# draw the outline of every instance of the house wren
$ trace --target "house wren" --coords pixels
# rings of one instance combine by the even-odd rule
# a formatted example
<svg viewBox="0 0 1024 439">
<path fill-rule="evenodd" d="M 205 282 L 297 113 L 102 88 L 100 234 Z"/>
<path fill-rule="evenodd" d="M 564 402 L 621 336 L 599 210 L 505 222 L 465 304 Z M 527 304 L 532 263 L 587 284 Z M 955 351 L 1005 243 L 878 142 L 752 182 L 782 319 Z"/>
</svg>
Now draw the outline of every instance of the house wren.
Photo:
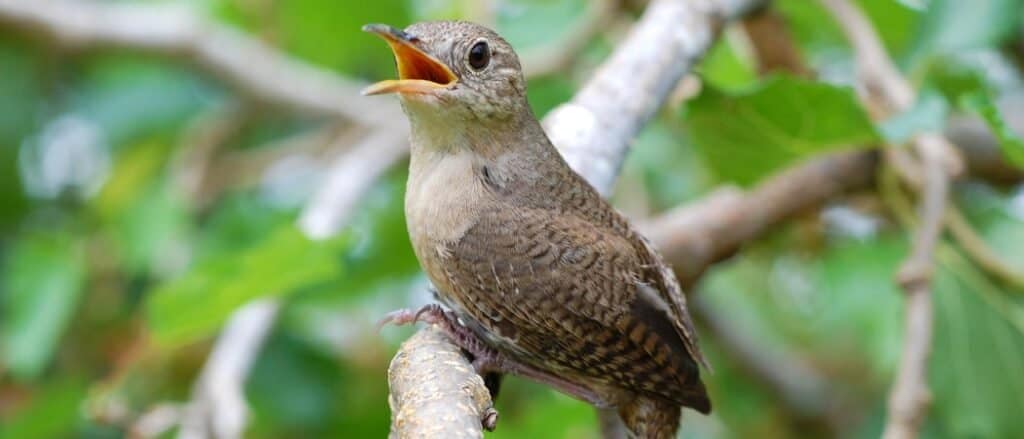
<svg viewBox="0 0 1024 439">
<path fill-rule="evenodd" d="M 379 82 L 364 90 L 365 94 L 397 93 L 411 124 L 411 159 L 405 206 L 409 232 L 416 256 L 449 312 L 435 305 L 422 310 L 393 312 L 386 320 L 404 324 L 421 318 L 442 325 L 462 348 L 472 354 L 478 372 L 513 373 L 542 382 L 601 408 L 615 408 L 625 423 L 640 438 L 674 437 L 684 405 L 706 414 L 712 408 L 700 378 L 698 363 L 706 365 L 677 280 L 647 240 L 643 237 L 562 159 L 528 106 L 524 79 L 518 58 L 508 43 L 488 28 L 466 22 L 425 22 L 401 30 L 383 25 L 368 25 L 363 28 L 384 38 L 395 54 L 399 79 Z"/>
</svg>

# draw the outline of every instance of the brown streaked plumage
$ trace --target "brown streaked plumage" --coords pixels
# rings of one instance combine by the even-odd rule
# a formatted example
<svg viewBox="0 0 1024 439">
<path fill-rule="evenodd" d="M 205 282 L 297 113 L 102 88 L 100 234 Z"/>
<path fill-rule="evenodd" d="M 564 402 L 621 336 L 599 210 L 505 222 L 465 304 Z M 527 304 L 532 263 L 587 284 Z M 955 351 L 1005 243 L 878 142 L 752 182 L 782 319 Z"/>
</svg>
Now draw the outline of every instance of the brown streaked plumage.
<svg viewBox="0 0 1024 439">
<path fill-rule="evenodd" d="M 476 358 L 481 370 L 517 373 L 542 381 L 601 407 L 615 407 L 627 425 L 639 437 L 674 437 L 683 405 L 708 414 L 711 406 L 700 378 L 698 363 L 705 363 L 677 280 L 648 242 L 561 158 L 529 108 L 519 61 L 511 47 L 493 31 L 468 22 L 432 22 L 415 24 L 403 31 L 380 25 L 367 26 L 366 30 L 382 35 L 394 49 L 401 79 L 374 84 L 368 94 L 398 92 L 412 128 L 410 173 L 406 198 L 406 216 L 415 252 L 441 300 L 454 314 L 431 310 Z"/>
</svg>

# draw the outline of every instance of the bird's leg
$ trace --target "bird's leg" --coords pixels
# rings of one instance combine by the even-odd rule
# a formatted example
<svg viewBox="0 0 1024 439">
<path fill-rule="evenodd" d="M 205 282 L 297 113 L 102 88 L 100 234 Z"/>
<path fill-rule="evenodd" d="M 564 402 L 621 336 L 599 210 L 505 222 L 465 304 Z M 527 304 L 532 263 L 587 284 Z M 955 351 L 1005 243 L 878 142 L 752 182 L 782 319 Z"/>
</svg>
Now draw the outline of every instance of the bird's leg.
<svg viewBox="0 0 1024 439">
<path fill-rule="evenodd" d="M 418 310 L 403 309 L 388 313 L 377 326 L 389 324 L 403 325 L 421 321 L 438 326 L 447 333 L 453 342 L 472 357 L 472 364 L 479 375 L 483 377 L 496 373 L 503 374 L 508 373 L 521 376 L 550 386 L 562 392 L 598 407 L 610 407 L 609 403 L 600 397 L 592 390 L 552 373 L 538 369 L 528 364 L 518 361 L 503 354 L 487 344 L 471 329 L 460 322 L 458 317 L 453 311 L 445 311 L 439 304 L 429 304 Z"/>
<path fill-rule="evenodd" d="M 600 408 L 609 407 L 610 403 L 597 395 L 593 390 L 552 373 L 538 369 L 530 365 L 512 359 L 492 349 L 488 350 L 474 356 L 473 365 L 482 376 L 487 372 L 493 372 L 508 373 L 521 376 L 552 387 L 562 392 Z"/>
<path fill-rule="evenodd" d="M 489 346 L 471 329 L 460 322 L 458 317 L 453 311 L 445 311 L 439 304 L 429 304 L 416 311 L 409 309 L 396 310 L 388 314 L 378 323 L 378 328 L 388 324 L 402 325 L 414 323 L 421 321 L 437 326 L 443 330 L 455 344 L 472 357 L 474 368 L 482 376 L 489 372 L 495 372 L 502 373 L 507 372 L 495 367 L 483 367 L 500 364 L 492 360 L 500 357 L 499 353 Z"/>
</svg>

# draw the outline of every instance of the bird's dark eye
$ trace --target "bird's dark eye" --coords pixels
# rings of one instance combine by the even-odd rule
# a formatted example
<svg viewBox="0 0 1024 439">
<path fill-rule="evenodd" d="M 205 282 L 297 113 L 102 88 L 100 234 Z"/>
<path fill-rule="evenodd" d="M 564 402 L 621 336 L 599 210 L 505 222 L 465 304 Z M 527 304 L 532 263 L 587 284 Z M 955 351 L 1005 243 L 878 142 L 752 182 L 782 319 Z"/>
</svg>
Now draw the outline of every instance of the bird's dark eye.
<svg viewBox="0 0 1024 439">
<path fill-rule="evenodd" d="M 491 53 L 488 45 L 485 41 L 481 41 L 474 44 L 469 51 L 468 60 L 470 66 L 475 70 L 481 70 L 488 66 L 491 57 Z"/>
</svg>

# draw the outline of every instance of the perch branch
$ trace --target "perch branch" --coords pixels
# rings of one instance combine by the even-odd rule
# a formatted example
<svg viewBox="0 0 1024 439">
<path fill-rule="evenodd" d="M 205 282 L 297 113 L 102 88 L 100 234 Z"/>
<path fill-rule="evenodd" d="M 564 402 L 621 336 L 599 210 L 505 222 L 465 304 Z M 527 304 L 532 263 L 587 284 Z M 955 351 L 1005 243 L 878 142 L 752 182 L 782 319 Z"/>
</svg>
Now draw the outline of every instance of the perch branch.
<svg viewBox="0 0 1024 439">
<path fill-rule="evenodd" d="M 421 330 L 403 343 L 388 369 L 388 379 L 390 387 L 389 403 L 392 413 L 391 438 L 482 438 L 481 426 L 493 428 L 497 420 L 497 413 L 492 407 L 490 395 L 481 378 L 467 361 L 461 352 L 440 329 L 429 327 Z"/>
</svg>

